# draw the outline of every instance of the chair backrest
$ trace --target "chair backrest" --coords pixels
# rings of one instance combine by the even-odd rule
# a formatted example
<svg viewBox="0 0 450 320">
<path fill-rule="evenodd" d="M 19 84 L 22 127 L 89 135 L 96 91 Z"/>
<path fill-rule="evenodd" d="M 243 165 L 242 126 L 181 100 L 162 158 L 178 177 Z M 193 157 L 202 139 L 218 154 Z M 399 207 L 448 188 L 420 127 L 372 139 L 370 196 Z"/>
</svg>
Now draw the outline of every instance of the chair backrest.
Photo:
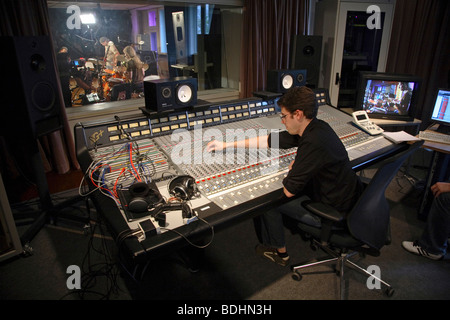
<svg viewBox="0 0 450 320">
<path fill-rule="evenodd" d="M 378 250 L 386 244 L 389 228 L 390 211 L 389 204 L 385 196 L 386 189 L 398 171 L 405 160 L 423 144 L 423 141 L 417 141 L 405 150 L 392 157 L 384 160 L 350 213 L 347 218 L 347 224 L 350 231 L 353 236 L 370 247 Z"/>
</svg>

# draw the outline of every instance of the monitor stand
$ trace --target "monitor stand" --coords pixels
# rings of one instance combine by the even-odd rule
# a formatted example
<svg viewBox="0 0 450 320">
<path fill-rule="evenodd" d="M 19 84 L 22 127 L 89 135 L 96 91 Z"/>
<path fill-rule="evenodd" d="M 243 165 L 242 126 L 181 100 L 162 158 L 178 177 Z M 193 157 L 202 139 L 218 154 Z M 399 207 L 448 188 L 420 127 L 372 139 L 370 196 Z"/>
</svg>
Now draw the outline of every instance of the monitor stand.
<svg viewBox="0 0 450 320">
<path fill-rule="evenodd" d="M 450 126 L 448 125 L 446 125 L 440 124 L 437 129 L 437 132 L 445 134 L 450 134 Z"/>
</svg>

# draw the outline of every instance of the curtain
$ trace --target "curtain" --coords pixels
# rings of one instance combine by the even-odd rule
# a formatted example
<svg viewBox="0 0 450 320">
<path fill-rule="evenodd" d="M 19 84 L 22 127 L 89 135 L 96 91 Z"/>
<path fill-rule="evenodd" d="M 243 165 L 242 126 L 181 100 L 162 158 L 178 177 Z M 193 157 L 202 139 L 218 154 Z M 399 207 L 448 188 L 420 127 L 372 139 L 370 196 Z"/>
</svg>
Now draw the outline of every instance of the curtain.
<svg viewBox="0 0 450 320">
<path fill-rule="evenodd" d="M 50 37 L 50 42 L 52 43 L 48 14 L 47 4 L 46 0 L 6 0 L 0 2 L 1 19 L 0 20 L 0 35 L 5 36 L 39 36 L 44 35 Z M 66 173 L 73 169 L 79 170 L 80 167 L 76 159 L 75 148 L 71 130 L 68 123 L 60 84 L 57 80 L 60 111 L 63 123 L 63 128 L 39 138 L 38 146 L 44 165 L 45 172 L 53 171 L 60 174 Z M 14 163 L 11 159 L 4 141 L 2 139 L 2 155 L 3 161 L 6 165 Z M 55 52 L 53 48 L 52 49 L 55 70 L 57 70 Z"/>
<path fill-rule="evenodd" d="M 242 42 L 240 78 L 241 78 L 241 89 L 240 98 L 246 98 L 252 96 L 255 91 L 265 90 L 266 86 L 266 82 L 267 70 L 276 69 L 289 69 L 290 62 L 291 40 L 293 35 L 301 34 L 305 34 L 307 27 L 308 0 L 245 0 L 244 4 L 243 33 Z"/>
<path fill-rule="evenodd" d="M 450 88 L 450 2 L 446 0 L 397 0 L 395 10 L 387 63 L 386 72 L 413 74 L 422 78 L 422 87 L 417 109 L 414 113 L 415 118 L 422 119 L 422 129 L 428 126 L 437 88 Z"/>
</svg>

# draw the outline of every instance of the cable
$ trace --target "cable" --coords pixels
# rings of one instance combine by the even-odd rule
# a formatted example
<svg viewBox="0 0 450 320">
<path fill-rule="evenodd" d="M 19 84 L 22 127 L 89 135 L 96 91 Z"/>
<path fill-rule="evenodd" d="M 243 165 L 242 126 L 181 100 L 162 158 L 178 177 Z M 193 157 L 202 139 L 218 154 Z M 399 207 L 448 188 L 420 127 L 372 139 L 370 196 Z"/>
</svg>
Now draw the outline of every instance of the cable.
<svg viewBox="0 0 450 320">
<path fill-rule="evenodd" d="M 193 214 L 197 217 L 197 219 L 208 225 L 211 230 L 211 237 L 209 241 L 206 245 L 200 246 L 195 244 L 187 238 L 187 237 L 177 230 L 164 227 L 161 227 L 162 230 L 170 231 L 175 233 L 182 237 L 189 244 L 197 248 L 202 249 L 203 249 L 209 246 L 212 242 L 214 238 L 214 227 L 209 223 L 205 220 L 201 218 L 195 213 L 193 213 L 191 207 L 187 204 L 187 202 L 182 200 L 178 198 L 173 197 L 169 199 L 169 203 L 174 203 L 176 199 L 181 205 L 183 210 L 189 209 L 189 213 L 186 213 L 187 216 L 191 216 Z"/>
<path fill-rule="evenodd" d="M 98 223 L 90 224 L 91 232 L 90 231 L 91 236 L 88 242 L 87 249 L 81 264 L 81 289 L 73 290 L 61 297 L 61 300 L 71 295 L 77 295 L 79 299 L 90 299 L 94 296 L 101 300 L 108 300 L 115 294 L 122 290 L 119 285 L 118 281 L 120 274 L 117 263 L 113 257 L 113 253 L 109 249 L 105 232 L 102 226 L 102 222 L 98 220 Z M 92 258 L 94 253 L 103 257 L 104 262 L 94 262 Z M 100 238 L 100 243 L 96 243 L 93 240 Z M 100 234 L 100 237 L 96 237 L 97 229 Z M 99 291 L 105 287 L 106 291 Z M 99 244 L 99 247 L 95 246 Z"/>
<path fill-rule="evenodd" d="M 162 229 L 173 232 L 177 234 L 183 238 L 189 244 L 196 248 L 203 249 L 209 246 L 212 242 L 214 238 L 214 227 L 205 220 L 201 218 L 197 217 L 199 220 L 205 223 L 210 227 L 211 231 L 211 237 L 208 243 L 204 245 L 197 245 L 192 242 L 184 235 L 180 232 L 174 229 L 164 228 L 166 227 L 161 227 L 161 229 Z"/>
</svg>

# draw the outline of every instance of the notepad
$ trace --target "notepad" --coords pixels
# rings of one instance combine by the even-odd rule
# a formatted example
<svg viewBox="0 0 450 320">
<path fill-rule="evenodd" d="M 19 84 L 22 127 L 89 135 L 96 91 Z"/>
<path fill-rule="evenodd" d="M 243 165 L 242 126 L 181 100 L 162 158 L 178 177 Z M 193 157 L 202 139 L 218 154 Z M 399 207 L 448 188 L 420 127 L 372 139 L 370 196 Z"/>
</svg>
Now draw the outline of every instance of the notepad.
<svg viewBox="0 0 450 320">
<path fill-rule="evenodd" d="M 409 141 L 419 141 L 420 139 L 412 135 L 407 133 L 404 131 L 400 131 L 396 132 L 383 132 L 383 134 L 386 138 L 395 143 L 399 143 Z"/>
</svg>

